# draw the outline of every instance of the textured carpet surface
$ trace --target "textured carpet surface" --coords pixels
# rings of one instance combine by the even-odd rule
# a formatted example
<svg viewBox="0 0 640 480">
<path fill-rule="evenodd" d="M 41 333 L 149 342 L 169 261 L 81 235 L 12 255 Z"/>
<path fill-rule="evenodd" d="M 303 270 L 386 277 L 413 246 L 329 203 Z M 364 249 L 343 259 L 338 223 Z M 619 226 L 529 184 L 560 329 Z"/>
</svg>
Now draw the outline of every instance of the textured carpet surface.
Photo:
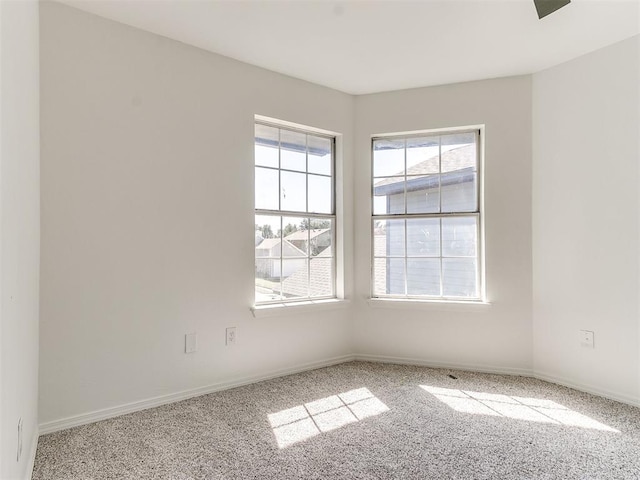
<svg viewBox="0 0 640 480">
<path fill-rule="evenodd" d="M 43 436 L 39 440 L 33 479 L 497 479 L 640 479 L 640 409 L 534 379 L 407 366 L 353 362 L 232 389 Z"/>
</svg>

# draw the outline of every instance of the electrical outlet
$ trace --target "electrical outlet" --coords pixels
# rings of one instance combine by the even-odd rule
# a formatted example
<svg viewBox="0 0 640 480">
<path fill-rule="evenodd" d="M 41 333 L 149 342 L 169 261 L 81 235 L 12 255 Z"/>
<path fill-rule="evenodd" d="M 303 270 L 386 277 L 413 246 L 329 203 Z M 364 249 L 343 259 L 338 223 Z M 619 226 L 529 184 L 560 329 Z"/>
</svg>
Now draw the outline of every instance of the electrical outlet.
<svg viewBox="0 0 640 480">
<path fill-rule="evenodd" d="M 192 333 L 190 334 L 186 334 L 185 337 L 185 353 L 192 353 L 196 352 L 197 348 L 197 335 L 196 333 Z"/>
<path fill-rule="evenodd" d="M 589 348 L 594 348 L 594 333 L 593 331 L 581 330 L 580 333 L 580 341 L 582 346 Z"/>
<path fill-rule="evenodd" d="M 236 333 L 236 327 L 229 327 L 227 328 L 226 329 L 226 345 L 228 346 L 235 345 L 236 343 L 237 338 Z"/>
<path fill-rule="evenodd" d="M 17 429 L 17 448 L 16 461 L 19 462 L 21 457 L 22 452 L 23 436 L 23 423 L 22 418 L 19 418 Z"/>
</svg>

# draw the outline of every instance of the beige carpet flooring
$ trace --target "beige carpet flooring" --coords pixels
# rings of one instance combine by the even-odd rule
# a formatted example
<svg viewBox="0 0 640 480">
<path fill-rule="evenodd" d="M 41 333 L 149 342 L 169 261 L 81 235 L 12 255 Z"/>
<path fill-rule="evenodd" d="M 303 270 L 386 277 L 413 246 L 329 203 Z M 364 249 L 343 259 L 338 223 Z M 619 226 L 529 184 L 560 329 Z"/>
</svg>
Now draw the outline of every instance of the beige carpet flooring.
<svg viewBox="0 0 640 480">
<path fill-rule="evenodd" d="M 43 436 L 39 440 L 33 479 L 492 479 L 640 479 L 640 409 L 530 378 L 485 374 L 429 368 L 353 362 L 232 389 Z"/>
</svg>

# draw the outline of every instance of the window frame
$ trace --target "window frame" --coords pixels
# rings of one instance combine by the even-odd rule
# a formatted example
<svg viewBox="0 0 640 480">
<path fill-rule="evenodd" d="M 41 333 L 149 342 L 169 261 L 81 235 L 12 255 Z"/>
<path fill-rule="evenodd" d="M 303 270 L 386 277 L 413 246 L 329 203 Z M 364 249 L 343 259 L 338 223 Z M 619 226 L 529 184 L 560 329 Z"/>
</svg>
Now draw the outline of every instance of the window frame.
<svg viewBox="0 0 640 480">
<path fill-rule="evenodd" d="M 308 229 L 307 243 L 308 247 L 306 257 L 295 257 L 305 259 L 307 267 L 307 289 L 308 295 L 303 297 L 283 298 L 283 248 L 280 249 L 280 298 L 272 300 L 258 301 L 255 296 L 255 267 L 257 258 L 254 251 L 254 309 L 282 306 L 302 306 L 330 300 L 336 300 L 338 288 L 338 250 L 336 244 L 338 223 L 336 182 L 337 172 L 336 149 L 337 135 L 333 133 L 319 130 L 314 128 L 255 116 L 254 123 L 254 223 L 257 216 L 269 216 L 280 217 L 280 230 L 284 233 L 284 219 L 288 217 L 308 218 L 310 224 L 314 219 L 323 220 L 329 220 L 332 226 L 331 231 L 331 294 L 319 296 L 311 296 L 311 260 L 317 257 L 311 253 L 310 245 L 311 241 L 310 234 L 312 228 Z M 264 209 L 257 208 L 255 204 L 256 183 L 256 171 L 257 167 L 278 171 L 278 206 L 282 208 L 282 198 L 281 194 L 282 182 L 281 172 L 288 172 L 300 174 L 305 173 L 305 189 L 306 193 L 305 204 L 306 210 L 302 211 Z M 282 130 L 328 139 L 331 147 L 330 175 L 310 172 L 308 154 L 305 159 L 305 171 L 294 170 L 282 167 L 280 140 Z M 255 128 L 259 125 L 275 128 L 279 130 L 278 148 L 278 167 L 270 167 L 256 164 L 255 151 Z M 317 213 L 309 211 L 309 175 L 316 175 L 331 178 L 331 204 L 330 213 Z"/>
<path fill-rule="evenodd" d="M 484 125 L 471 125 L 473 126 L 458 127 L 372 135 L 370 139 L 370 203 L 370 296 L 370 300 L 395 303 L 476 304 L 487 304 L 486 291 L 484 221 Z M 476 210 L 467 212 L 463 211 L 428 213 L 407 213 L 407 176 L 406 144 L 408 139 L 467 133 L 475 134 L 476 156 Z M 476 241 L 476 287 L 477 296 L 471 297 L 444 296 L 443 269 L 442 239 L 442 222 L 440 222 L 440 256 L 424 258 L 438 258 L 440 262 L 440 287 L 441 295 L 409 295 L 408 290 L 408 273 L 407 268 L 408 250 L 407 219 L 442 219 L 457 217 L 473 217 L 477 218 Z M 393 174 L 376 178 L 374 168 L 374 148 L 376 140 L 404 140 L 404 213 L 398 214 L 391 213 L 375 214 L 375 188 L 374 179 L 398 177 Z M 404 256 L 375 257 L 375 225 L 377 220 L 404 220 Z M 375 258 L 403 258 L 405 267 L 404 272 L 405 294 L 378 294 L 375 289 Z M 442 151 L 440 151 L 438 169 L 441 176 Z M 442 184 L 439 188 L 440 210 L 442 207 Z"/>
</svg>

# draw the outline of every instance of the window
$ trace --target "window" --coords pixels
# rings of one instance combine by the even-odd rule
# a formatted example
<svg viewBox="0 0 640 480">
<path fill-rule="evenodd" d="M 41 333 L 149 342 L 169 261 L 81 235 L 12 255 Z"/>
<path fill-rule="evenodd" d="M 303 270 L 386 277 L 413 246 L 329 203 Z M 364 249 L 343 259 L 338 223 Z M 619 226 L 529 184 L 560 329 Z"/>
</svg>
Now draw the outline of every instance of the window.
<svg viewBox="0 0 640 480">
<path fill-rule="evenodd" d="M 265 123 L 255 123 L 255 304 L 290 302 L 335 297 L 335 157 L 335 138 L 321 134 Z"/>
<path fill-rule="evenodd" d="M 478 301 L 482 299 L 481 250 L 481 223 L 479 170 L 480 131 L 452 131 L 404 136 L 386 136 L 372 138 L 373 183 L 372 194 L 372 236 L 373 240 L 372 297 L 378 297 Z"/>
</svg>

